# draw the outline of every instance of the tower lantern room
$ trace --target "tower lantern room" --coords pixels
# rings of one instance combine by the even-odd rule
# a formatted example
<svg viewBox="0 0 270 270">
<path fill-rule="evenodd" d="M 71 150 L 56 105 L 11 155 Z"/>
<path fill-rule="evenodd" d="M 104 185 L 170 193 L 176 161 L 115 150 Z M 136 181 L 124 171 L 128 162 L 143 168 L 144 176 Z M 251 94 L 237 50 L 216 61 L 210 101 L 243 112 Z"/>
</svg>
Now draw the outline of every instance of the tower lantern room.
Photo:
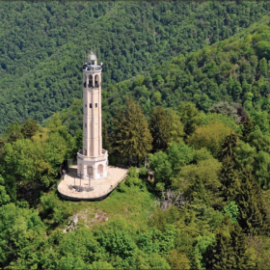
<svg viewBox="0 0 270 270">
<path fill-rule="evenodd" d="M 106 177 L 107 173 L 107 168 L 108 162 L 107 151 L 102 148 L 102 114 L 101 85 L 102 63 L 99 66 L 96 55 L 92 52 L 86 57 L 86 62 L 83 66 L 83 137 L 83 148 L 79 151 L 77 156 L 78 166 L 78 175 L 87 179 L 91 178 L 95 179 L 99 178 Z"/>
</svg>

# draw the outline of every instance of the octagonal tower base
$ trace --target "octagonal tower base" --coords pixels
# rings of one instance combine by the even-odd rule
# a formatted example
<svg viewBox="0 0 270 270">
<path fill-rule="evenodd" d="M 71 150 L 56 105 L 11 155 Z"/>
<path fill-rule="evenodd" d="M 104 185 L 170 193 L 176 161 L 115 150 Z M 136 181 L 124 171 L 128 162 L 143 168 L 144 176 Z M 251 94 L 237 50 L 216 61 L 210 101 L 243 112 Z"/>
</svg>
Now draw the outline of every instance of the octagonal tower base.
<svg viewBox="0 0 270 270">
<path fill-rule="evenodd" d="M 96 180 L 100 179 L 105 178 L 107 177 L 108 159 L 108 154 L 106 150 L 102 148 L 102 155 L 93 157 L 90 157 L 83 155 L 81 149 L 77 154 L 77 176 L 83 179 L 91 179 Z"/>
</svg>

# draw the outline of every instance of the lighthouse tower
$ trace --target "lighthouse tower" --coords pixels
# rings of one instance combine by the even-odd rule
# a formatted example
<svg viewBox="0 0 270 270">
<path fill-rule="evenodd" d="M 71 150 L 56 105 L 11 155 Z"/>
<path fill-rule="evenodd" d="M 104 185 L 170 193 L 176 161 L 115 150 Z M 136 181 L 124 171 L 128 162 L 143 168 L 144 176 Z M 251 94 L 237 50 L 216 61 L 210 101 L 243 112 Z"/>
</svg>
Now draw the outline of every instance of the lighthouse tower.
<svg viewBox="0 0 270 270">
<path fill-rule="evenodd" d="M 84 179 L 90 179 L 99 180 L 97 179 L 107 178 L 108 155 L 106 150 L 102 149 L 102 118 L 101 85 L 102 66 L 97 64 L 97 57 L 92 51 L 87 57 L 86 63 L 83 66 L 83 148 L 77 154 L 77 162 L 78 166 L 77 171 L 78 176 Z"/>
</svg>

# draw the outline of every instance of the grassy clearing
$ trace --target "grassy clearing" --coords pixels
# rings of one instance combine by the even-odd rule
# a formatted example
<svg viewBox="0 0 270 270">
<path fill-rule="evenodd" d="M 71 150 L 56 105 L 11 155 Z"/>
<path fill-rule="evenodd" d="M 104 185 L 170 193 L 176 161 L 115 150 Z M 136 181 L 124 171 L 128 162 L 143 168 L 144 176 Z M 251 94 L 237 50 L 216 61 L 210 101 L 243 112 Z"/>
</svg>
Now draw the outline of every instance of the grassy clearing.
<svg viewBox="0 0 270 270">
<path fill-rule="evenodd" d="M 112 192 L 107 198 L 101 201 L 82 201 L 78 202 L 62 200 L 57 194 L 56 190 L 50 193 L 44 195 L 41 199 L 40 212 L 46 222 L 52 229 L 58 228 L 65 229 L 70 222 L 70 220 L 76 217 L 80 226 L 86 226 L 87 228 L 91 228 L 95 225 L 103 223 L 109 220 L 120 219 L 124 219 L 126 223 L 134 223 L 138 227 L 144 227 L 148 219 L 155 208 L 155 196 L 151 193 L 145 187 L 141 189 L 138 187 L 132 186 L 134 187 L 126 187 L 125 192 L 121 192 L 117 189 Z"/>
</svg>

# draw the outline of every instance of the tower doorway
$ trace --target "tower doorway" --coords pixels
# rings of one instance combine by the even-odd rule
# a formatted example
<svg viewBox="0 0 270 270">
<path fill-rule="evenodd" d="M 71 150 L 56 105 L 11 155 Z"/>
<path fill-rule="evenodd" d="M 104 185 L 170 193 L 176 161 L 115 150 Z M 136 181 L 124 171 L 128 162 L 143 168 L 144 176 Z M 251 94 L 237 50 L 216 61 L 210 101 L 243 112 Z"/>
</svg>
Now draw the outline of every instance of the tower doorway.
<svg viewBox="0 0 270 270">
<path fill-rule="evenodd" d="M 103 177 L 103 165 L 101 164 L 99 165 L 98 166 L 98 177 Z"/>
</svg>

